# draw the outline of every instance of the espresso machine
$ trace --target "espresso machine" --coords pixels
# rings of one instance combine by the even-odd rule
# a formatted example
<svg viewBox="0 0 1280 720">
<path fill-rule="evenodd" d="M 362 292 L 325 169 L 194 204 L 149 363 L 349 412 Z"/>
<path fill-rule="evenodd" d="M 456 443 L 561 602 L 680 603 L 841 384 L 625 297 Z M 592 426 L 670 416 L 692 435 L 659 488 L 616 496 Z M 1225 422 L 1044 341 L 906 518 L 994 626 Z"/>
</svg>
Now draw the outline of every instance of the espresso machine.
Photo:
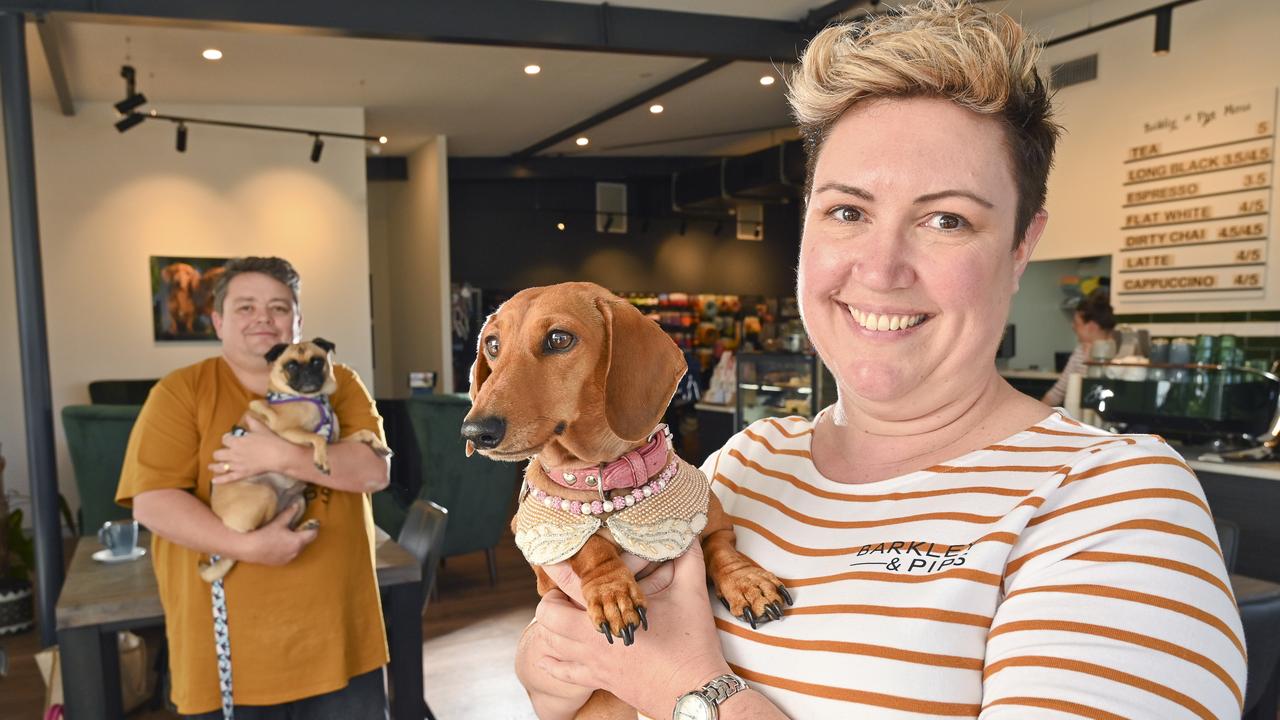
<svg viewBox="0 0 1280 720">
<path fill-rule="evenodd" d="M 1082 386 L 1081 407 L 1094 411 L 1107 427 L 1125 432 L 1152 433 L 1180 443 L 1195 456 L 1210 461 L 1261 461 L 1280 458 L 1280 377 L 1271 369 L 1212 363 L 1168 363 L 1126 364 L 1110 362 L 1090 362 Z"/>
</svg>

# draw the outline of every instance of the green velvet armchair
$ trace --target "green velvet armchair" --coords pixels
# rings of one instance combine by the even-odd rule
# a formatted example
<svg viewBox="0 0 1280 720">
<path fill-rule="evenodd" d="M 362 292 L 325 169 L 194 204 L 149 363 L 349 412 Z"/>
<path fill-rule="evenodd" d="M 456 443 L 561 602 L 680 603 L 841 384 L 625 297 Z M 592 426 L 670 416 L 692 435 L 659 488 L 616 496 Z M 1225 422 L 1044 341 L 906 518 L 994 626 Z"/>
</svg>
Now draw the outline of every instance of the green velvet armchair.
<svg viewBox="0 0 1280 720">
<path fill-rule="evenodd" d="M 442 558 L 482 550 L 486 552 L 491 583 L 496 582 L 496 564 L 494 550 L 510 522 L 520 468 L 517 464 L 492 461 L 477 455 L 466 458 L 465 443 L 460 434 L 461 425 L 471 406 L 468 396 L 447 394 L 412 397 L 407 402 L 408 412 L 422 457 L 423 487 L 421 497 L 447 509 L 449 519 L 441 551 Z"/>
<path fill-rule="evenodd" d="M 62 409 L 63 425 L 80 497 L 80 531 L 83 536 L 94 536 L 105 521 L 131 518 L 131 511 L 116 504 L 114 500 L 128 440 L 141 406 L 137 405 L 69 405 Z"/>
</svg>

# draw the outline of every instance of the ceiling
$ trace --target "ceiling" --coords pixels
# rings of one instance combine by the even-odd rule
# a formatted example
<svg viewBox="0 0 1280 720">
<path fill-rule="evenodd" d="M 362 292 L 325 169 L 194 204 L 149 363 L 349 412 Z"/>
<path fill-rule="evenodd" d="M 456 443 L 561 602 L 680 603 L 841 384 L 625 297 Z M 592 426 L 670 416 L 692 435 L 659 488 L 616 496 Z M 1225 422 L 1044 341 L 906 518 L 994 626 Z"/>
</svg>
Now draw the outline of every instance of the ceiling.
<svg viewBox="0 0 1280 720">
<path fill-rule="evenodd" d="M 512 154 L 705 62 L 701 58 L 343 37 L 254 27 L 136 24 L 122 18 L 55 17 L 71 96 L 77 106 L 87 102 L 115 102 L 124 96 L 119 67 L 127 62 L 138 69 L 138 89 L 150 99 L 149 107 L 164 113 L 166 104 L 321 106 L 365 107 L 368 134 L 389 136 L 386 154 L 407 154 L 434 135 L 447 135 L 451 156 L 499 156 Z M 591 142 L 580 148 L 569 138 L 542 151 L 541 155 L 721 155 L 747 152 L 793 137 L 784 98 L 785 65 L 739 60 L 582 132 Z M 823 0 L 698 0 L 698 13 L 789 21 L 800 20 Z M 996 0 L 990 4 L 1030 24 L 1089 5 L 1092 0 Z M 56 105 L 56 97 L 41 43 L 33 23 L 27 26 L 33 102 Z M 630 0 L 616 5 L 687 12 L 688 0 Z M 202 60 L 200 52 L 209 46 L 224 51 L 218 62 Z M 529 64 L 540 65 L 543 71 L 530 77 L 522 69 Z M 762 87 L 759 79 L 768 74 L 780 81 Z M 653 115 L 647 107 L 659 102 L 665 111 Z M 884 5 L 901 5 L 907 0 L 888 0 Z M 599 4 L 594 0 L 567 0 L 582 4 Z"/>
</svg>

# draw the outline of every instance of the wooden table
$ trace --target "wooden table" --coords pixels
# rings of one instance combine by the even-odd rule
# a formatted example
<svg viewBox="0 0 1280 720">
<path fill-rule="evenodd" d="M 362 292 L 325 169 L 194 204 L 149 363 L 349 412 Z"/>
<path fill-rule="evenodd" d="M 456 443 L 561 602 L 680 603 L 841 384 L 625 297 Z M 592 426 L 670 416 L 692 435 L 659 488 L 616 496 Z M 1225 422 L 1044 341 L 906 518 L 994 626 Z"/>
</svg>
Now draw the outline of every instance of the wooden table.
<svg viewBox="0 0 1280 720">
<path fill-rule="evenodd" d="M 120 674 L 116 631 L 162 625 L 164 618 L 149 552 L 137 561 L 114 564 L 95 562 L 90 555 L 103 548 L 93 537 L 79 539 L 56 606 L 56 617 L 67 720 L 123 719 Z M 421 610 L 424 602 L 419 560 L 393 541 L 387 540 L 377 548 L 376 556 L 378 580 L 386 622 L 390 659 L 388 669 L 391 717 L 395 720 L 421 720 L 432 717 L 423 693 Z M 139 545 L 149 548 L 149 537 L 142 535 Z"/>
</svg>

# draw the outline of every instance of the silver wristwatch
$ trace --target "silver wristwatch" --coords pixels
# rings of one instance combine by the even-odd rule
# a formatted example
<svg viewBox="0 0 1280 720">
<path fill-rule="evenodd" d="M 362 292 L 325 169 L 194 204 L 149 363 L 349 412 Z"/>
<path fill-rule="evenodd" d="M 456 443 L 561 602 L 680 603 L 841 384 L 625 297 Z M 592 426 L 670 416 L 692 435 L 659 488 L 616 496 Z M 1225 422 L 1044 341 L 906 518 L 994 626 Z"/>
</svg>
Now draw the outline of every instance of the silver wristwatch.
<svg viewBox="0 0 1280 720">
<path fill-rule="evenodd" d="M 745 681 L 735 675 L 725 674 L 712 680 L 700 688 L 678 698 L 673 711 L 672 720 L 718 720 L 718 707 L 731 696 L 747 688 Z"/>
</svg>

